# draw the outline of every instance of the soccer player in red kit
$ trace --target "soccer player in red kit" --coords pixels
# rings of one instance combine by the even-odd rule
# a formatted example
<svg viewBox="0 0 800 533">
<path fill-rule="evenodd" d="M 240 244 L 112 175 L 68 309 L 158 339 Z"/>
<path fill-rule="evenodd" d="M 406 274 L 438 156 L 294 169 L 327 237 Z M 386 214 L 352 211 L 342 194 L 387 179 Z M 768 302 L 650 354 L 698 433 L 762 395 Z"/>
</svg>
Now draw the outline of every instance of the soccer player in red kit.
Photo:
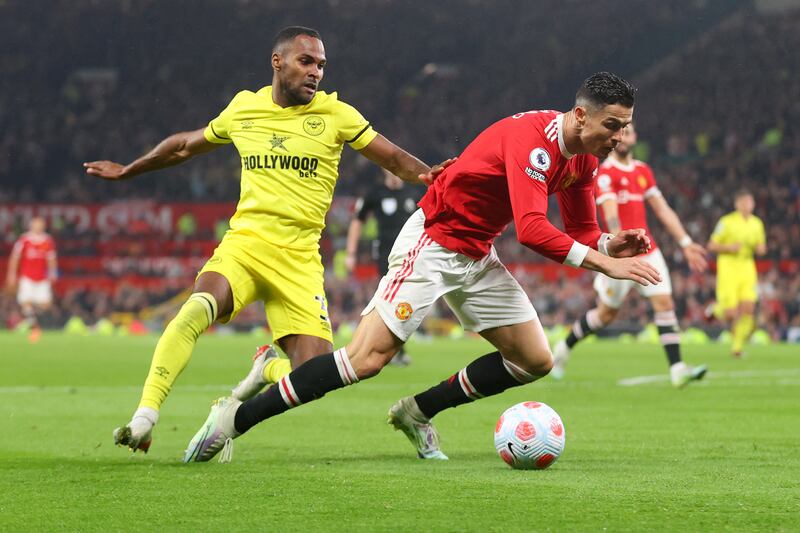
<svg viewBox="0 0 800 533">
<path fill-rule="evenodd" d="M 389 257 L 389 269 L 364 313 L 349 345 L 302 364 L 263 393 L 243 403 L 231 397 L 216 401 L 205 424 L 189 443 L 184 461 L 207 461 L 223 449 L 222 459 L 230 458 L 231 440 L 265 419 L 377 374 L 403 345 L 438 298 L 443 296 L 465 328 L 479 333 L 498 349 L 473 361 L 467 367 L 425 392 L 399 400 L 389 411 L 389 423 L 406 434 L 422 458 L 447 459 L 438 446 L 438 435 L 429 420 L 438 412 L 536 380 L 551 371 L 552 356 L 538 316 L 525 292 L 497 257 L 492 242 L 513 220 L 520 243 L 553 260 L 645 284 L 661 281 L 655 268 L 635 256 L 650 249 L 644 230 L 627 230 L 612 236 L 599 231 L 592 190 L 599 157 L 606 157 L 620 140 L 623 130 L 632 118 L 635 89 L 626 81 L 610 73 L 598 73 L 585 80 L 577 93 L 575 107 L 566 113 L 554 111 L 528 111 L 501 120 L 483 131 L 433 183 L 398 236 Z M 546 217 L 548 195 L 557 195 L 566 232 L 556 229 Z"/>
<path fill-rule="evenodd" d="M 29 338 L 33 342 L 37 342 L 41 334 L 37 316 L 38 312 L 48 309 L 52 303 L 52 283 L 56 276 L 56 250 L 53 238 L 45 232 L 46 224 L 42 217 L 33 217 L 30 222 L 29 231 L 21 235 L 13 246 L 9 261 L 6 284 L 11 291 L 17 286 L 17 299 L 22 311 L 25 323 L 31 328 Z"/>
<path fill-rule="evenodd" d="M 666 353 L 670 370 L 670 378 L 673 385 L 680 388 L 692 381 L 702 379 L 707 370 L 706 364 L 691 368 L 682 361 L 680 350 L 680 332 L 673 299 L 669 269 L 648 228 L 646 217 L 646 204 L 680 245 L 689 266 L 694 272 L 703 272 L 707 269 L 706 252 L 701 245 L 694 243 L 677 216 L 662 195 L 656 184 L 653 172 L 647 164 L 633 158 L 632 149 L 637 140 L 634 124 L 630 124 L 623 133 L 621 141 L 600 167 L 596 184 L 596 203 L 600 206 L 608 231 L 615 234 L 624 229 L 644 228 L 651 243 L 651 250 L 642 258 L 659 271 L 662 281 L 656 285 L 641 286 L 627 280 L 614 279 L 599 272 L 595 278 L 594 287 L 598 295 L 598 306 L 586 312 L 573 326 L 569 336 L 554 347 L 554 367 L 550 375 L 556 379 L 563 379 L 565 366 L 573 347 L 584 337 L 610 324 L 616 317 L 629 291 L 635 287 L 639 293 L 649 299 L 653 308 L 660 341 Z"/>
</svg>

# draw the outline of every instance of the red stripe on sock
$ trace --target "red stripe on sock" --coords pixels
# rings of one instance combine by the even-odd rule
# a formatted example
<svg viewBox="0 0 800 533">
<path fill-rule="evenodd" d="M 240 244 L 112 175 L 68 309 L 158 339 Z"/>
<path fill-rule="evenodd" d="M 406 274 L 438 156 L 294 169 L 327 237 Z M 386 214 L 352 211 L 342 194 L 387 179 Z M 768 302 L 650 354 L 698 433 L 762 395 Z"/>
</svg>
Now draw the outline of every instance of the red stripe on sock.
<svg viewBox="0 0 800 533">
<path fill-rule="evenodd" d="M 285 396 L 290 399 L 289 400 L 291 407 L 295 407 L 300 404 L 296 401 L 286 383 L 286 376 L 279 381 L 282 390 L 285 392 Z"/>
</svg>

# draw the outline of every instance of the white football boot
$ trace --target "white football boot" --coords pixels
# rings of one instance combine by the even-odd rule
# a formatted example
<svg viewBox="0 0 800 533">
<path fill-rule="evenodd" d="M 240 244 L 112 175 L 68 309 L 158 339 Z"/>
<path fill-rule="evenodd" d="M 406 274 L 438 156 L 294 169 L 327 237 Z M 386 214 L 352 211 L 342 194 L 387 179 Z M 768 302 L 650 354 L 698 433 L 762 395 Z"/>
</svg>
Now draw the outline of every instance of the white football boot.
<svg viewBox="0 0 800 533">
<path fill-rule="evenodd" d="M 683 361 L 670 366 L 670 376 L 673 387 L 682 388 L 693 381 L 699 381 L 704 377 L 708 370 L 708 366 L 704 364 L 694 367 L 688 366 Z"/>
<path fill-rule="evenodd" d="M 146 407 L 140 407 L 135 412 L 130 422 L 126 425 L 115 429 L 113 435 L 115 445 L 128 447 L 134 453 L 139 450 L 146 454 L 152 443 L 152 431 L 158 419 L 159 414 L 156 410 Z"/>
<path fill-rule="evenodd" d="M 419 409 L 413 397 L 407 397 L 400 400 L 390 408 L 387 422 L 397 430 L 401 430 L 416 449 L 419 458 L 425 459 L 448 460 L 448 457 L 439 449 L 439 435 L 435 428 L 430 421 Z"/>
<path fill-rule="evenodd" d="M 553 357 L 554 359 L 553 366 L 549 374 L 554 380 L 562 380 L 565 375 L 565 367 L 570 355 L 571 350 L 567 345 L 565 340 L 561 339 L 555 346 L 553 350 Z"/>
<path fill-rule="evenodd" d="M 253 365 L 248 375 L 233 388 L 231 396 L 243 402 L 259 393 L 269 382 L 265 379 L 263 375 L 264 368 L 269 362 L 280 357 L 272 345 L 265 345 L 258 348 L 253 358 Z"/>
<path fill-rule="evenodd" d="M 183 462 L 204 462 L 208 461 L 221 451 L 219 463 L 231 462 L 233 455 L 233 440 L 241 435 L 236 430 L 234 425 L 235 413 L 242 402 L 235 398 L 229 397 L 222 397 L 213 402 L 209 416 L 190 442 L 184 454 Z"/>
</svg>

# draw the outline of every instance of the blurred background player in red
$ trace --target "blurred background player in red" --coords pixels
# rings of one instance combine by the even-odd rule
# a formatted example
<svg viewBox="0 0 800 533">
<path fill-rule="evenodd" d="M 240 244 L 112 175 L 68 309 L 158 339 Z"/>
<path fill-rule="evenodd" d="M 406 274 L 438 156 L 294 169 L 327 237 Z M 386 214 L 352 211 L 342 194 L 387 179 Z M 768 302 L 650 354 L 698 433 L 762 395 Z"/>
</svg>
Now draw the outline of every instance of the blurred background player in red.
<svg viewBox="0 0 800 533">
<path fill-rule="evenodd" d="M 30 222 L 29 229 L 18 238 L 13 246 L 8 265 L 6 283 L 9 290 L 17 289 L 17 300 L 24 318 L 22 322 L 30 328 L 29 340 L 36 343 L 42 334 L 37 314 L 49 309 L 53 299 L 52 284 L 56 277 L 57 265 L 55 242 L 47 232 L 45 220 L 41 217 L 33 217 Z"/>
<path fill-rule="evenodd" d="M 614 279 L 600 273 L 595 277 L 594 288 L 598 295 L 598 304 L 574 323 L 567 338 L 559 342 L 554 349 L 554 365 L 551 375 L 556 379 L 562 379 L 571 350 L 581 339 L 609 325 L 617 316 L 629 291 L 635 287 L 640 294 L 650 300 L 660 340 L 668 360 L 672 384 L 681 387 L 694 380 L 702 379 L 707 370 L 707 366 L 689 367 L 682 360 L 680 350 L 680 328 L 675 311 L 669 270 L 647 224 L 646 206 L 650 207 L 655 215 L 680 246 L 691 271 L 703 272 L 707 269 L 706 250 L 692 240 L 675 212 L 661 194 L 649 165 L 633 158 L 632 150 L 638 140 L 633 122 L 625 128 L 621 140 L 600 166 L 595 187 L 596 202 L 600 207 L 607 230 L 614 235 L 624 229 L 645 228 L 651 244 L 651 250 L 641 258 L 654 266 L 661 275 L 662 281 L 658 284 L 643 286 L 627 280 Z"/>
<path fill-rule="evenodd" d="M 358 262 L 358 245 L 362 232 L 362 227 L 370 214 L 375 218 L 377 229 L 377 237 L 371 241 L 370 253 L 381 277 L 385 276 L 388 271 L 389 254 L 397 236 L 411 214 L 417 210 L 417 203 L 425 192 L 424 188 L 408 185 L 401 179 L 384 168 L 382 172 L 383 181 L 357 199 L 353 217 L 348 228 L 346 250 L 346 264 L 348 271 L 353 272 Z M 402 347 L 390 362 L 398 366 L 406 366 L 411 363 L 411 358 Z"/>
</svg>

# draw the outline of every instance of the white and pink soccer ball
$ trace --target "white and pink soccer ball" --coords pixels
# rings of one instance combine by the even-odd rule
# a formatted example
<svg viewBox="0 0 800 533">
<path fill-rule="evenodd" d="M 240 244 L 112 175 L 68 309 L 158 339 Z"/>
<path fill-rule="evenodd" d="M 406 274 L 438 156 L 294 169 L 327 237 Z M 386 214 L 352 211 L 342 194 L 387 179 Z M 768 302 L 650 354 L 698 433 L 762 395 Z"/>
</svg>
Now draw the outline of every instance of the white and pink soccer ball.
<svg viewBox="0 0 800 533">
<path fill-rule="evenodd" d="M 565 428 L 559 415 L 549 406 L 541 402 L 527 401 L 512 406 L 501 415 L 496 426 L 494 436 L 495 448 L 502 459 L 514 469 L 545 469 L 554 463 L 562 453 L 565 445 Z"/>
</svg>

